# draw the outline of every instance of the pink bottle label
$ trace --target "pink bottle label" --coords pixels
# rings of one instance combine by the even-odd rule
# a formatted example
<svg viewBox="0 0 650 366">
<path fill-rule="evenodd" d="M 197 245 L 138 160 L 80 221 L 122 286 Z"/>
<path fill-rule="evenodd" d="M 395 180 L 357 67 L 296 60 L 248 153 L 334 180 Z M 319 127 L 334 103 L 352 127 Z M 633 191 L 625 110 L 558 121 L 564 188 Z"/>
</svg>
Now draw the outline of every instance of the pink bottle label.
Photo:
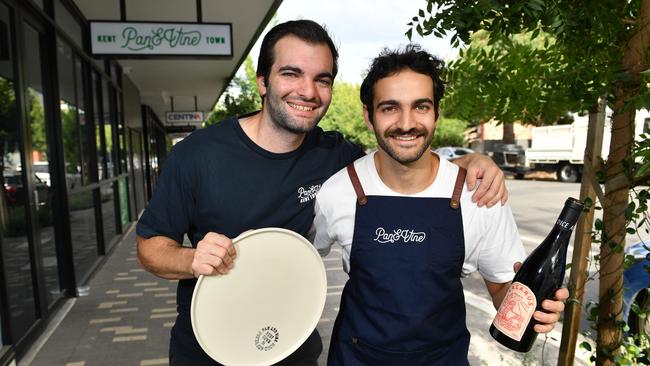
<svg viewBox="0 0 650 366">
<path fill-rule="evenodd" d="M 534 293 L 525 285 L 519 282 L 514 282 L 510 287 L 494 319 L 493 324 L 497 329 L 509 337 L 516 341 L 520 341 L 532 317 L 537 305 Z"/>
</svg>

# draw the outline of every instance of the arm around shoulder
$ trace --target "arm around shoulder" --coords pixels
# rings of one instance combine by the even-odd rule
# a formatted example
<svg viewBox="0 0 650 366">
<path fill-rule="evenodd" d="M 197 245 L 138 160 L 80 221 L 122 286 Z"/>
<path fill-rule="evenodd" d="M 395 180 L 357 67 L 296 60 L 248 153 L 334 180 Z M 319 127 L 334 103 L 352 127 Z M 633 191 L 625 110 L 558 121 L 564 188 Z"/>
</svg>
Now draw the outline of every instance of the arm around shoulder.
<svg viewBox="0 0 650 366">
<path fill-rule="evenodd" d="M 192 270 L 192 264 L 195 249 L 182 247 L 179 243 L 172 239 L 164 236 L 155 236 L 148 238 L 137 236 L 137 258 L 142 267 L 153 274 L 159 277 L 172 280 L 176 280 L 194 278 Z"/>
</svg>

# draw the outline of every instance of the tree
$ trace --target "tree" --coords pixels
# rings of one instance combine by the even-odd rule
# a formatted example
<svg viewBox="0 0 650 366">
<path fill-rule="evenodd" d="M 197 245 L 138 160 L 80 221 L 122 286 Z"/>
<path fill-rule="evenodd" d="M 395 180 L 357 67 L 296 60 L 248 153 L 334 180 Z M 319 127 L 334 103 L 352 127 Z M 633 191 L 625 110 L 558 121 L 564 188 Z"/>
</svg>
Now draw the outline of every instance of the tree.
<svg viewBox="0 0 650 366">
<path fill-rule="evenodd" d="M 465 142 L 464 131 L 467 127 L 467 122 L 461 119 L 449 118 L 445 118 L 444 115 L 438 120 L 432 144 L 432 147 L 453 146 L 462 146 Z"/>
<path fill-rule="evenodd" d="M 597 364 L 612 365 L 621 355 L 622 334 L 621 319 L 624 258 L 623 249 L 628 225 L 639 208 L 627 201 L 632 187 L 650 182 L 650 172 L 641 172 L 631 161 L 633 150 L 634 113 L 637 108 L 648 106 L 648 47 L 650 43 L 650 0 L 615 1 L 607 0 L 579 2 L 564 0 L 528 0 L 516 2 L 498 2 L 483 0 L 427 0 L 426 10 L 422 8 L 410 24 L 407 36 L 411 36 L 414 30 L 422 35 L 432 34 L 440 36 L 452 31 L 452 44 L 469 43 L 471 34 L 480 30 L 489 31 L 490 43 L 505 40 L 512 35 L 532 32 L 531 38 L 535 39 L 542 31 L 555 38 L 554 48 L 568 68 L 560 75 L 570 88 L 573 97 L 581 110 L 593 110 L 599 96 L 607 94 L 609 107 L 613 110 L 611 145 L 606 164 L 601 168 L 605 192 L 603 203 L 602 238 L 600 252 L 600 287 L 598 315 Z"/>
<path fill-rule="evenodd" d="M 373 133 L 367 127 L 363 118 L 363 107 L 359 98 L 361 86 L 340 81 L 336 81 L 333 87 L 332 101 L 326 115 L 318 125 L 325 130 L 335 130 L 340 132 L 348 139 L 362 146 L 365 151 L 376 147 L 376 140 Z"/>
<path fill-rule="evenodd" d="M 239 70 L 216 105 L 214 110 L 204 124 L 210 125 L 218 122 L 228 117 L 237 116 L 255 111 L 261 109 L 261 100 L 258 96 L 258 92 L 256 78 L 256 73 L 253 64 L 252 58 L 248 56 L 243 64 L 243 68 Z"/>
<path fill-rule="evenodd" d="M 566 63 L 562 62 L 561 55 L 552 46 L 555 42 L 548 34 L 540 34 L 533 40 L 531 32 L 494 40 L 486 30 L 479 30 L 471 35 L 471 42 L 467 48 L 460 51 L 459 58 L 450 63 L 446 76 L 450 91 L 445 99 L 445 107 L 453 115 L 466 120 L 475 121 L 485 121 L 494 120 L 504 124 L 504 134 L 503 139 L 505 143 L 514 143 L 513 122 L 520 122 L 537 125 L 556 121 L 570 110 L 577 107 L 570 94 L 570 88 L 562 77 L 566 72 Z"/>
</svg>

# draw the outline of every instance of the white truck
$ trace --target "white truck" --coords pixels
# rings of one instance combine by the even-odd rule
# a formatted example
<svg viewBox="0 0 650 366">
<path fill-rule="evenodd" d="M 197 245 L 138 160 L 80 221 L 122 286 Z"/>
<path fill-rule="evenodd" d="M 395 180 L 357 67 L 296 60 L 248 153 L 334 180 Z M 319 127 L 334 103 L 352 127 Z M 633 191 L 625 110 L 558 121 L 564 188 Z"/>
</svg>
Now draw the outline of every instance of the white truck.
<svg viewBox="0 0 650 366">
<path fill-rule="evenodd" d="M 565 182 L 577 182 L 581 177 L 587 137 L 588 121 L 588 115 L 582 116 L 575 114 L 573 124 L 564 125 L 537 127 L 532 128 L 531 137 L 531 147 L 525 151 L 525 168 L 532 170 L 555 171 L 558 180 Z M 638 140 L 641 134 L 650 132 L 650 113 L 647 109 L 636 110 L 635 119 L 635 135 Z M 608 110 L 605 125 L 601 155 L 605 160 L 608 155 L 611 138 L 611 111 Z"/>
</svg>

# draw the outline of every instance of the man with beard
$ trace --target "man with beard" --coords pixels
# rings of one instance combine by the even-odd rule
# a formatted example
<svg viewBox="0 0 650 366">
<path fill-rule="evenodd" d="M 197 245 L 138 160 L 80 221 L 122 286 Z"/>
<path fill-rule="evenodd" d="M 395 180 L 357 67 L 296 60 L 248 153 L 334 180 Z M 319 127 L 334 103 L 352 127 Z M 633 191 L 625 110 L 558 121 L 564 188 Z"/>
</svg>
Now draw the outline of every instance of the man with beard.
<svg viewBox="0 0 650 366">
<path fill-rule="evenodd" d="M 247 230 L 266 227 L 282 227 L 306 236 L 312 224 L 313 214 L 313 199 L 321 184 L 335 172 L 364 154 L 360 149 L 335 132 L 324 132 L 315 126 L 325 113 L 331 101 L 333 80 L 336 75 L 338 53 L 328 33 L 319 24 L 306 20 L 278 24 L 265 37 L 261 47 L 257 71 L 258 87 L 263 100 L 262 111 L 227 119 L 215 125 L 197 131 L 176 145 L 166 160 L 153 197 L 137 225 L 138 259 L 147 270 L 163 278 L 178 280 L 177 299 L 178 316 L 171 332 L 170 365 L 204 365 L 217 364 L 203 352 L 193 334 L 190 318 L 191 299 L 196 280 L 201 275 L 227 274 L 236 255 L 231 239 Z M 493 204 L 505 197 L 502 174 L 488 158 L 475 158 L 475 168 L 467 167 L 474 178 L 483 173 L 484 181 L 480 186 L 484 195 L 476 198 L 487 204 Z M 289 365 L 315 365 L 323 346 L 316 330 L 303 345 L 282 363 Z M 193 248 L 180 246 L 186 233 Z"/>
<path fill-rule="evenodd" d="M 465 308 L 461 277 L 477 270 L 482 274 L 494 304 L 498 308 L 514 276 L 513 265 L 524 258 L 525 254 L 509 207 L 498 205 L 483 209 L 471 203 L 471 192 L 465 185 L 465 170 L 435 155 L 429 148 L 435 131 L 444 85 L 439 76 L 443 66 L 442 62 L 416 45 L 409 45 L 403 50 L 393 51 L 385 50 L 375 59 L 361 86 L 361 100 L 364 105 L 364 118 L 369 129 L 375 132 L 379 147 L 377 151 L 357 160 L 335 174 L 324 183 L 316 199 L 314 224 L 315 234 L 314 245 L 325 255 L 334 242 L 343 246 L 343 265 L 349 277 L 344 289 L 332 337 L 328 365 L 466 365 L 470 335 L 465 325 Z M 534 317 L 540 324 L 535 325 L 536 332 L 549 332 L 558 320 L 568 294 L 565 288 L 555 293 L 557 300 L 545 300 L 542 305 L 547 312 L 536 311 Z"/>
</svg>

